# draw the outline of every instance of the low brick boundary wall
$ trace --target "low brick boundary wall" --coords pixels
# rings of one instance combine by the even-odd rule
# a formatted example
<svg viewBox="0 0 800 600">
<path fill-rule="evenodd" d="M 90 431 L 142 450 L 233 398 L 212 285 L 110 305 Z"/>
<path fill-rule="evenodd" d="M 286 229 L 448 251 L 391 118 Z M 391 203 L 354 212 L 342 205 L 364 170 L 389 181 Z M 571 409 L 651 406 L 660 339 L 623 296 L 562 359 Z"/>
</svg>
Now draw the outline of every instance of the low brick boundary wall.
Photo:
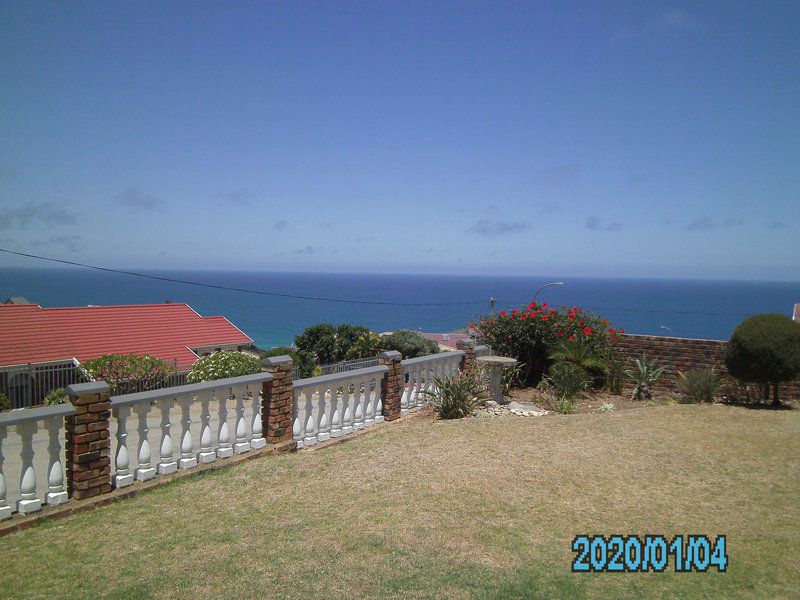
<svg viewBox="0 0 800 600">
<path fill-rule="evenodd" d="M 656 359 L 658 366 L 667 366 L 667 371 L 655 389 L 672 390 L 679 376 L 678 372 L 715 367 L 719 373 L 726 374 L 724 359 L 727 341 L 682 338 L 632 334 L 624 334 L 618 337 L 616 349 L 617 353 L 628 361 L 642 357 L 643 352 L 649 360 Z M 800 400 L 800 378 L 781 386 L 781 399 Z"/>
</svg>

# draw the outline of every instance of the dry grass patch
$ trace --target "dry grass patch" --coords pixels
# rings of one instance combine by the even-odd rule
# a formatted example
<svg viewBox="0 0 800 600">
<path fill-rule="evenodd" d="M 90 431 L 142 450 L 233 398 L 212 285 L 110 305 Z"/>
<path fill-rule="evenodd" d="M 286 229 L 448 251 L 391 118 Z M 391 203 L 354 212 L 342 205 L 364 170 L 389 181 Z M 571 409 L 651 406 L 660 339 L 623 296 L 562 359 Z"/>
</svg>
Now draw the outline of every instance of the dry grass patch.
<svg viewBox="0 0 800 600">
<path fill-rule="evenodd" d="M 800 411 L 758 411 L 722 406 L 663 406 L 645 410 L 522 419 L 412 420 L 399 422 L 332 448 L 248 461 L 230 469 L 190 478 L 89 513 L 43 524 L 0 540 L 7 562 L 0 576 L 0 589 L 6 597 L 149 597 L 172 598 L 266 597 L 552 597 L 667 596 L 788 597 L 799 583 L 793 561 L 800 549 L 797 512 Z M 727 533 L 730 559 L 729 573 L 697 575 L 654 574 L 572 575 L 570 541 L 576 533 Z"/>
</svg>

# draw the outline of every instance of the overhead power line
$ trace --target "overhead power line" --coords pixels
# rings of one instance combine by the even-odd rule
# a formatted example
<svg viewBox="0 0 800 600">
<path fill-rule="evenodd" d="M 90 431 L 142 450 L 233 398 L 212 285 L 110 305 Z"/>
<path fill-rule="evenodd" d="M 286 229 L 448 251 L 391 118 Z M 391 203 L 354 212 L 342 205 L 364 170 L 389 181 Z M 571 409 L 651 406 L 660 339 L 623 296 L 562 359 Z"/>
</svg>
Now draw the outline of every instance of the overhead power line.
<svg viewBox="0 0 800 600">
<path fill-rule="evenodd" d="M 408 302 L 377 301 L 310 296 L 226 286 L 174 278 L 118 269 L 104 267 L 56 258 L 42 256 L 0 248 L 0 251 L 8 254 L 101 271 L 106 272 L 143 278 L 148 279 L 207 288 L 299 300 L 308 300 L 365 305 L 418 306 L 452 306 L 486 304 L 486 300 L 467 302 L 422 302 L 418 303 Z"/>
</svg>

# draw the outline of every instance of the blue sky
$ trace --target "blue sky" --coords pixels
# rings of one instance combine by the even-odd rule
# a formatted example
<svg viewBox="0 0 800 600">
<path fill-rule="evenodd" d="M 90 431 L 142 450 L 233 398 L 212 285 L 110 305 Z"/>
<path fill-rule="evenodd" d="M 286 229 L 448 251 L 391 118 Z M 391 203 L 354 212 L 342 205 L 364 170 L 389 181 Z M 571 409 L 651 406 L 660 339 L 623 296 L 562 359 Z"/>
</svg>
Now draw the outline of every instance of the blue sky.
<svg viewBox="0 0 800 600">
<path fill-rule="evenodd" d="M 64 3 L 2 2 L 0 10 L 0 247 L 118 267 L 707 277 L 798 280 L 800 248 L 800 4 L 791 2 L 691 3 L 350 2 L 303 3 Z M 0 266 L 34 266 L 33 261 L 0 256 Z"/>
</svg>

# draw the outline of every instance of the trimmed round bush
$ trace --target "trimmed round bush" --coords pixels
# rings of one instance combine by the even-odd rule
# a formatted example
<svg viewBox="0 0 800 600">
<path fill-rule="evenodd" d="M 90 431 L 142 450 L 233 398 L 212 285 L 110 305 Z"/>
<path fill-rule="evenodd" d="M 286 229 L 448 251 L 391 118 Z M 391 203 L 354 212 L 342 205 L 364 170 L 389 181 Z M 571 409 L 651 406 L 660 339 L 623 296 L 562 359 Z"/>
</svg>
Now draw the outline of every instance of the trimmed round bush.
<svg viewBox="0 0 800 600">
<path fill-rule="evenodd" d="M 773 384 L 775 388 L 773 402 L 778 403 L 778 384 L 796 378 L 800 372 L 800 324 L 786 316 L 778 314 L 763 314 L 750 317 L 738 325 L 734 331 L 727 347 L 725 361 L 729 373 L 740 381 L 750 383 Z"/>
<path fill-rule="evenodd" d="M 197 359 L 186 377 L 187 383 L 199 383 L 203 381 L 213 381 L 257 373 L 261 371 L 261 361 L 254 356 L 231 350 L 222 350 Z"/>
<path fill-rule="evenodd" d="M 414 358 L 438 353 L 439 349 L 438 344 L 434 341 L 428 339 L 416 332 L 408 330 L 399 330 L 389 335 L 383 336 L 382 340 L 383 346 L 386 350 L 400 351 L 404 359 L 409 358 Z"/>
<path fill-rule="evenodd" d="M 241 352 L 222 350 L 200 358 L 195 362 L 187 377 L 187 383 L 196 383 L 252 374 L 260 372 L 260 362 L 259 358 Z"/>
</svg>

